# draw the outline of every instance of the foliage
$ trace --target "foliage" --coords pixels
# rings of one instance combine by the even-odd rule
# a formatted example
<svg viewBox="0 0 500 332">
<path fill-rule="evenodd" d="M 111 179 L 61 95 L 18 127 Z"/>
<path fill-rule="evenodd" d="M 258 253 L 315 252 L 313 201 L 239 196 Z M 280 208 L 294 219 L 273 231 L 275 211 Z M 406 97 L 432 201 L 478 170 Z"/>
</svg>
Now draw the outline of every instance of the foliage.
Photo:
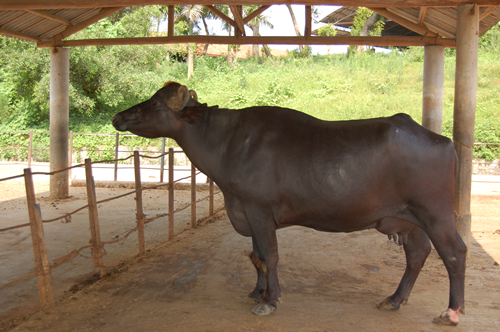
<svg viewBox="0 0 500 332">
<path fill-rule="evenodd" d="M 319 28 L 318 31 L 318 36 L 336 36 L 337 32 L 333 24 L 330 23 Z"/>
<path fill-rule="evenodd" d="M 397 50 L 387 54 L 365 52 L 359 56 L 347 57 L 343 54 L 323 56 L 311 56 L 309 48 L 303 54 L 297 50 L 291 51 L 289 57 L 264 59 L 262 66 L 252 60 L 240 60 L 231 68 L 223 58 L 197 56 L 195 72 L 188 82 L 186 78 L 187 64 L 166 59 L 169 52 L 186 51 L 180 47 L 156 45 L 152 46 L 120 46 L 71 48 L 70 53 L 70 130 L 75 132 L 116 133 L 109 121 L 112 115 L 149 97 L 170 80 L 177 81 L 196 91 L 201 102 L 228 108 L 238 108 L 256 105 L 273 105 L 293 108 L 326 120 L 343 120 L 386 116 L 401 112 L 409 114 L 417 121 L 421 122 L 423 65 L 423 48 L 415 47 L 403 52 Z M 0 37 L 0 130 L 32 130 L 45 133 L 49 128 L 49 50 L 37 49 L 31 43 Z M 500 141 L 500 86 L 497 81 L 500 76 L 500 63 L 498 59 L 498 29 L 494 28 L 480 39 L 480 55 L 478 65 L 478 86 L 476 116 L 476 142 L 492 143 Z M 145 31 L 144 22 L 129 21 L 124 29 L 125 17 L 103 20 L 81 32 L 73 38 L 84 38 L 124 36 L 142 36 L 151 32 Z M 443 132 L 447 137 L 452 137 L 455 69 L 455 54 L 447 51 L 445 61 Z M 98 159 L 115 158 L 110 146 L 114 145 L 114 137 L 77 135 L 73 142 L 75 149 L 105 149 L 110 151 L 90 156 Z M 0 134 L 0 146 L 27 147 L 29 134 L 25 133 L 14 134 Z M 136 138 L 122 138 L 120 144 L 143 149 L 151 143 L 159 148 L 159 140 Z M 492 159 L 500 157 L 500 148 L 493 146 L 475 147 L 474 156 Z M 49 147 L 48 134 L 35 134 L 34 141 L 35 147 Z M 26 157 L 25 150 L 2 150 L 2 158 Z M 147 23 L 150 29 L 156 29 L 157 19 L 152 19 Z M 131 12 L 137 18 L 144 14 L 140 7 Z M 176 29 L 186 29 L 187 25 L 181 22 L 176 25 Z M 35 158 L 40 160 L 49 156 L 41 154 Z"/>
<path fill-rule="evenodd" d="M 360 35 L 365 23 L 368 19 L 374 12 L 364 7 L 359 7 L 356 12 L 356 14 L 353 20 L 353 24 L 354 25 L 350 26 L 351 30 L 351 35 L 354 36 L 360 36 Z M 384 27 L 384 22 L 380 17 L 370 30 L 369 33 L 370 36 L 380 36 Z"/>
</svg>

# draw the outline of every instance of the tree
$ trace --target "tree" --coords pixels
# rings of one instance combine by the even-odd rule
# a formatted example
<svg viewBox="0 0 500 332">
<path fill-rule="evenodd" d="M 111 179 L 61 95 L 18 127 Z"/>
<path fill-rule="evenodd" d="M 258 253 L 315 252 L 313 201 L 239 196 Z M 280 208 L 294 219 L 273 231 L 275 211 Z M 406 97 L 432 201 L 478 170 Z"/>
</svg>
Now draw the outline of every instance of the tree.
<svg viewBox="0 0 500 332">
<path fill-rule="evenodd" d="M 319 28 L 318 31 L 318 35 L 321 36 L 336 36 L 337 32 L 333 24 L 330 23 Z M 331 45 L 329 45 L 327 50 L 327 54 L 330 54 Z"/>
<path fill-rule="evenodd" d="M 260 36 L 259 30 L 260 26 L 266 26 L 272 29 L 274 28 L 273 24 L 271 23 L 265 15 L 259 15 L 253 19 L 249 22 L 247 24 L 252 30 L 254 36 Z M 260 7 L 256 5 L 247 5 L 242 7 L 246 17 Z M 258 62 L 259 58 L 259 45 L 255 43 L 252 47 L 252 52 L 254 57 Z M 271 53 L 267 45 L 263 45 L 266 56 L 271 57 Z"/>
<path fill-rule="evenodd" d="M 385 24 L 382 17 L 367 8 L 363 7 L 359 7 L 354 18 L 352 27 L 351 25 L 351 36 L 380 36 Z M 362 46 L 357 47 L 359 54 L 363 51 L 364 47 Z"/>
<path fill-rule="evenodd" d="M 296 33 L 296 35 L 300 37 L 301 36 L 300 32 L 295 16 L 292 8 L 291 5 L 288 4 L 286 5 L 290 13 L 292 21 L 293 22 Z M 299 44 L 299 48 L 300 52 L 304 52 L 303 51 L 304 46 L 300 44 Z"/>
<path fill-rule="evenodd" d="M 180 15 L 186 19 L 188 24 L 188 35 L 193 35 L 194 27 L 198 20 L 202 17 L 203 13 L 203 5 L 183 5 Z M 193 48 L 191 44 L 187 44 L 187 48 L 188 54 L 187 58 L 188 60 L 188 72 L 187 77 L 190 78 L 194 70 L 194 63 Z"/>
</svg>

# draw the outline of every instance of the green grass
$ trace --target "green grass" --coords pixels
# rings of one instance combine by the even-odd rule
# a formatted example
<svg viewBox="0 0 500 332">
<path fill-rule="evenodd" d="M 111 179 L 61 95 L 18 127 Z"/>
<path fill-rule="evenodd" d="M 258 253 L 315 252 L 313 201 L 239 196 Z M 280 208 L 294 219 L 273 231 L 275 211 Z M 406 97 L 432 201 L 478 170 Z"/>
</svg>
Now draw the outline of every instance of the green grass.
<svg viewBox="0 0 500 332">
<path fill-rule="evenodd" d="M 343 54 L 305 58 L 288 58 L 266 59 L 260 64 L 251 59 L 238 61 L 235 67 L 228 67 L 223 58 L 198 57 L 195 62 L 195 72 L 190 80 L 186 80 L 187 64 L 166 62 L 157 65 L 156 72 L 147 73 L 158 82 L 177 81 L 196 91 L 200 102 L 227 108 L 240 108 L 256 105 L 274 105 L 296 109 L 325 120 L 344 120 L 388 116 L 402 112 L 410 115 L 421 124 L 423 73 L 423 48 L 415 48 L 405 53 L 393 52 L 389 54 L 366 54 L 348 57 Z M 500 61 L 495 53 L 480 53 L 478 68 L 478 79 L 476 121 L 476 142 L 500 143 Z M 444 105 L 443 114 L 443 134 L 452 137 L 454 96 L 455 60 L 454 55 L 447 55 L 445 61 Z M 91 118 L 81 119 L 77 117 L 71 119 L 71 130 L 78 132 L 115 132 L 110 123 L 111 114 L 97 114 Z M 490 159 L 498 158 L 500 154 L 499 148 L 477 149 L 474 156 Z M 144 95 L 152 95 L 161 85 L 149 91 L 144 91 Z M 138 144 L 144 144 L 148 141 L 138 141 Z"/>
</svg>

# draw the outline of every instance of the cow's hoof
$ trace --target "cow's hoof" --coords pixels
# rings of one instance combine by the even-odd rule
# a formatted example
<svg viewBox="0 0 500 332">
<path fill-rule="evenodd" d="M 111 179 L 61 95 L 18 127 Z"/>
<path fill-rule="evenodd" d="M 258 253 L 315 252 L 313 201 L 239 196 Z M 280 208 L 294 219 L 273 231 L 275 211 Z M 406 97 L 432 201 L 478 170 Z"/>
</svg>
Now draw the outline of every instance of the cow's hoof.
<svg viewBox="0 0 500 332">
<path fill-rule="evenodd" d="M 389 298 L 387 298 L 385 299 L 377 305 L 377 307 L 379 310 L 388 311 L 395 311 L 399 309 L 399 307 L 397 307 L 391 303 L 389 302 Z"/>
<path fill-rule="evenodd" d="M 277 310 L 277 308 L 267 303 L 261 303 L 255 307 L 252 311 L 255 314 L 261 316 L 265 316 L 269 315 L 273 312 Z"/>
<path fill-rule="evenodd" d="M 449 309 L 445 311 L 439 316 L 433 319 L 433 323 L 441 325 L 445 325 L 454 326 L 458 325 L 459 318 L 458 320 L 459 312 L 459 310 L 452 310 L 450 307 Z"/>
</svg>

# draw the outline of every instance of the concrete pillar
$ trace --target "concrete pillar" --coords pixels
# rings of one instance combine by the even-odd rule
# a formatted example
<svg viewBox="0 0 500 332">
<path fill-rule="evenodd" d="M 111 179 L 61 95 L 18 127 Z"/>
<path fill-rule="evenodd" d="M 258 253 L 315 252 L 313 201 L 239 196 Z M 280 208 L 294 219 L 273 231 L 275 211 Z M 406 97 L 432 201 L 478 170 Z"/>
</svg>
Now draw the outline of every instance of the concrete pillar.
<svg viewBox="0 0 500 332">
<path fill-rule="evenodd" d="M 422 124 L 424 127 L 439 134 L 442 134 L 443 101 L 444 79 L 444 60 L 445 58 L 444 47 L 439 45 L 434 45 L 430 46 L 425 46 L 424 57 L 423 95 Z"/>
<path fill-rule="evenodd" d="M 50 164 L 50 171 L 52 172 L 68 167 L 68 146 L 69 124 L 69 49 L 58 47 L 51 48 L 50 65 Z M 69 189 L 69 185 L 68 172 L 66 171 L 50 176 L 50 197 L 59 199 L 68 197 Z"/>
<path fill-rule="evenodd" d="M 477 79 L 478 46 L 479 26 L 479 6 L 472 4 L 458 5 L 457 33 L 456 40 L 457 47 L 456 56 L 454 119 L 453 138 L 459 161 L 458 172 L 455 183 L 455 216 L 458 230 L 468 248 L 470 247 L 471 237 L 471 215 L 470 211 L 471 197 L 472 157 L 474 137 Z"/>
</svg>

